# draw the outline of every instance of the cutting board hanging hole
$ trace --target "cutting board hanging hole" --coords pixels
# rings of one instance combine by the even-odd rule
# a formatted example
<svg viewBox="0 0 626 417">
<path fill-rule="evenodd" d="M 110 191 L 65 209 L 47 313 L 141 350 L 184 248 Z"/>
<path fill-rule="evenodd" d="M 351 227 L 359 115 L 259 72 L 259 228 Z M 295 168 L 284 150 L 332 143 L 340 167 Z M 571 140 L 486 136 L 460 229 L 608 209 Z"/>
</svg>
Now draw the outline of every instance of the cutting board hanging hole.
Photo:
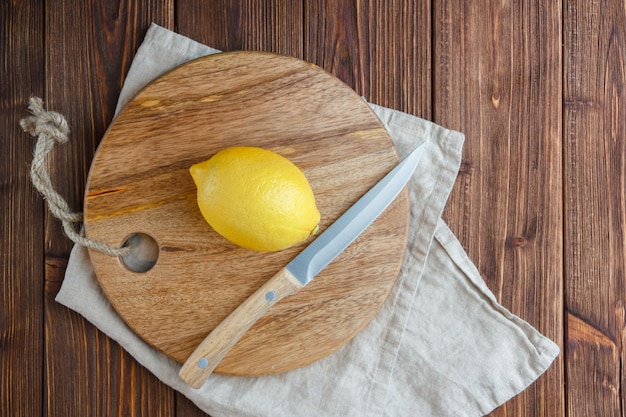
<svg viewBox="0 0 626 417">
<path fill-rule="evenodd" d="M 155 239 L 151 236 L 145 233 L 133 233 L 124 240 L 122 246 L 128 246 L 133 249 L 127 254 L 120 257 L 122 264 L 128 269 L 134 272 L 143 273 L 149 271 L 157 262 L 159 254 L 159 247 Z"/>
</svg>

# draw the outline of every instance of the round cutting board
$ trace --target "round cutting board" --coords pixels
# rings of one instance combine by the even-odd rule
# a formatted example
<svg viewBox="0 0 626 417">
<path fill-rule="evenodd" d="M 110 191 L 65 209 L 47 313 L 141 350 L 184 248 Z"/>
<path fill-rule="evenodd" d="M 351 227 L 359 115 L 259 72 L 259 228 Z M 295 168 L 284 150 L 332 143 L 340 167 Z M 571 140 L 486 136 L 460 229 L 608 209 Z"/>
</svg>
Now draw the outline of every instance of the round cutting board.
<svg viewBox="0 0 626 417">
<path fill-rule="evenodd" d="M 322 218 L 320 225 L 322 231 L 399 162 L 388 133 L 364 100 L 336 78 L 316 66 L 297 59 L 269 53 L 243 51 L 217 54 L 191 61 L 158 78 L 139 93 L 112 122 L 95 155 L 89 175 L 85 203 L 86 236 L 117 246 L 136 233 L 152 236 L 158 248 L 158 259 L 152 268 L 142 273 L 130 270 L 121 259 L 89 251 L 95 272 L 108 299 L 127 324 L 143 339 L 181 364 L 218 323 L 311 242 L 306 242 L 281 252 L 261 253 L 237 247 L 214 232 L 201 215 L 196 202 L 196 189 L 188 170 L 191 165 L 207 159 L 221 149 L 235 145 L 264 147 L 287 157 L 301 169 L 310 181 Z M 408 194 L 405 190 L 361 236 L 307 287 L 277 304 L 249 330 L 218 366 L 215 372 L 238 375 L 264 375 L 293 369 L 320 359 L 343 345 L 372 319 L 388 295 L 401 266 L 407 241 L 409 213 Z"/>
</svg>

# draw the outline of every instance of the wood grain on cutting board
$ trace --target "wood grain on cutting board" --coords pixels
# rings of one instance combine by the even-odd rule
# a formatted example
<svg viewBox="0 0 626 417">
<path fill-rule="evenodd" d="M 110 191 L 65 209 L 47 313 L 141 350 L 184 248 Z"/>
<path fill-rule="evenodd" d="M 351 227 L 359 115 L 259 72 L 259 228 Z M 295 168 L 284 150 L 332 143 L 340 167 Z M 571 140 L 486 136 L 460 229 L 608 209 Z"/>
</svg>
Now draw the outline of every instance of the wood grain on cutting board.
<svg viewBox="0 0 626 417">
<path fill-rule="evenodd" d="M 198 344 L 226 316 L 305 247 L 308 241 L 281 252 L 259 253 L 237 247 L 216 234 L 203 219 L 196 203 L 196 190 L 188 169 L 192 164 L 209 158 L 220 149 L 235 145 L 264 147 L 287 157 L 303 171 L 311 183 L 322 218 L 322 231 L 399 162 L 388 133 L 363 99 L 337 79 L 317 67 L 300 60 L 270 53 L 236 52 L 213 55 L 190 62 L 157 79 L 137 95 L 111 124 L 96 154 L 89 174 L 85 205 L 85 223 L 87 236 L 118 246 L 133 233 L 146 233 L 154 238 L 160 250 L 156 265 L 144 274 L 128 270 L 119 259 L 93 252 L 89 252 L 100 283 L 115 309 L 142 338 L 176 360 L 182 363 Z M 316 361 L 343 345 L 371 320 L 389 293 L 402 263 L 407 240 L 409 205 L 405 191 L 380 218 L 306 288 L 278 303 L 246 334 L 221 363 L 215 372 L 242 375 L 262 375 L 293 369 Z"/>
</svg>

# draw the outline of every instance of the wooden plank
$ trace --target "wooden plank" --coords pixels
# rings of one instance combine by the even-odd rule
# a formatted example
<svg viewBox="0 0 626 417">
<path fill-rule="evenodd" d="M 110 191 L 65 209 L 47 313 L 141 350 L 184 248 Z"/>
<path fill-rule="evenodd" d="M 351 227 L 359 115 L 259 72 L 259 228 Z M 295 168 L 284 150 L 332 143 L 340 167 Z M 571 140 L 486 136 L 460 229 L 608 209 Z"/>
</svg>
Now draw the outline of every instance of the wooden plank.
<svg viewBox="0 0 626 417">
<path fill-rule="evenodd" d="M 429 0 L 417 2 L 398 0 L 381 2 L 375 0 L 361 1 L 306 0 L 305 5 L 305 59 L 318 65 L 335 75 L 371 102 L 429 119 L 431 119 L 431 8 Z"/>
<path fill-rule="evenodd" d="M 328 0 L 306 0 L 304 15 L 306 19 L 304 23 L 304 59 L 321 67 L 333 74 L 361 94 L 362 86 L 362 53 L 360 49 L 359 18 L 359 10 L 357 2 L 349 0 L 338 1 Z"/>
<path fill-rule="evenodd" d="M 269 51 L 302 58 L 303 39 L 302 34 L 302 3 L 289 0 L 218 0 L 209 2 L 204 0 L 177 0 L 176 5 L 177 32 L 222 51 L 251 50 Z"/>
<path fill-rule="evenodd" d="M 589 2 L 577 0 L 567 0 L 564 7 L 564 149 L 565 214 L 568 220 L 565 225 L 565 271 L 567 279 L 566 298 L 567 321 L 566 382 L 569 392 L 567 406 L 570 416 L 623 416 L 625 378 L 623 369 L 626 316 L 625 311 L 626 295 L 625 258 L 626 202 L 624 198 L 626 163 L 626 73 L 624 67 L 625 54 L 626 19 L 623 2 L 610 1 Z"/>
<path fill-rule="evenodd" d="M 302 27 L 303 11 L 301 3 L 288 0 L 218 0 L 209 2 L 202 0 L 176 0 L 176 28 L 177 32 L 222 51 L 245 50 L 258 50 L 274 52 L 301 58 L 303 54 L 303 42 Z M 176 398 L 176 414 L 182 416 L 200 416 L 205 415 L 187 399 L 179 394 Z"/>
<path fill-rule="evenodd" d="M 24 133 L 18 124 L 19 120 L 27 115 L 26 110 L 29 94 L 43 94 L 43 45 L 44 11 L 41 2 L 35 0 L 20 2 L 1 2 L 0 7 L 0 47 L 4 52 L 2 56 L 2 81 L 0 85 L 0 128 L 3 133 L 0 143 L 0 211 L 2 219 L 0 225 L 0 416 L 39 416 L 42 412 L 42 398 L 44 394 L 42 383 L 43 371 L 43 304 L 41 296 L 43 289 L 43 248 L 41 244 L 43 235 L 43 201 L 30 183 L 29 170 L 35 139 Z"/>
<path fill-rule="evenodd" d="M 461 131 L 466 135 L 462 168 L 444 216 L 500 302 L 557 343 L 562 344 L 562 278 L 561 119 L 560 4 L 556 2 L 467 2 L 451 0 L 434 3 L 434 121 L 444 126 Z M 562 357 L 539 380 L 523 393 L 494 412 L 493 416 L 563 416 Z"/>
<path fill-rule="evenodd" d="M 55 149 L 49 161 L 52 183 L 76 211 L 81 211 L 86 176 L 96 146 L 113 115 L 118 94 L 135 52 L 152 20 L 166 27 L 173 27 L 173 5 L 172 1 L 160 2 L 123 1 L 119 2 L 57 2 L 47 4 L 46 11 L 46 105 L 67 117 L 72 131 L 69 142 Z M 59 222 L 48 215 L 46 219 L 46 233 L 45 238 L 47 295 L 45 306 L 46 344 L 45 354 L 47 399 L 45 413 L 51 416 L 82 415 L 171 415 L 174 405 L 174 393 L 138 364 L 120 347 L 76 314 L 55 303 L 53 299 L 63 275 L 71 244 L 61 231 Z"/>
</svg>

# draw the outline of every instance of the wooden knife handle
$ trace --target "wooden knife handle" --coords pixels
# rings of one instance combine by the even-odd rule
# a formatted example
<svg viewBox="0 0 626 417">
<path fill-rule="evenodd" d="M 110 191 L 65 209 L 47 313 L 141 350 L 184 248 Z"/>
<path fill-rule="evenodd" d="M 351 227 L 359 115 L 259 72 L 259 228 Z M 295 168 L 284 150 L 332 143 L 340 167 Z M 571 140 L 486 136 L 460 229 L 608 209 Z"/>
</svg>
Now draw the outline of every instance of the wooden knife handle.
<svg viewBox="0 0 626 417">
<path fill-rule="evenodd" d="M 264 315 L 271 306 L 283 298 L 299 291 L 304 286 L 284 267 L 263 285 L 222 321 L 200 344 L 188 358 L 179 372 L 179 376 L 189 385 L 194 388 L 200 388 L 223 358 L 259 318 Z"/>
</svg>

